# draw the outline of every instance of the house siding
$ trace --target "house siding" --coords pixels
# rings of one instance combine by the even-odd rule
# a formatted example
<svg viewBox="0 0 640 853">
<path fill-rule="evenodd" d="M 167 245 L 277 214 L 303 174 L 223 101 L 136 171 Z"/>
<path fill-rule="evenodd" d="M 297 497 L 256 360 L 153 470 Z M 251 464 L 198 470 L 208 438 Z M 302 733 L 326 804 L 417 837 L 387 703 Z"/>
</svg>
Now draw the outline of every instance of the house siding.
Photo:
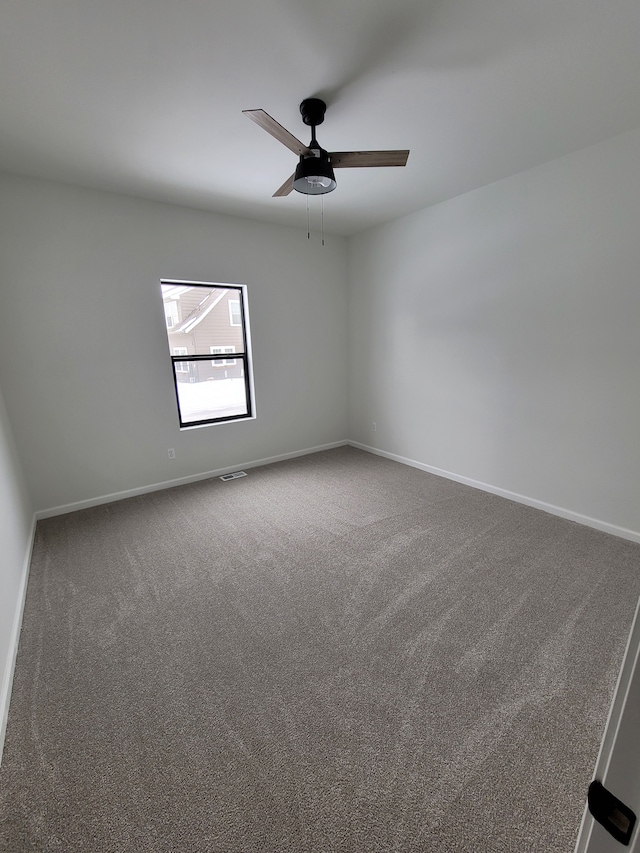
<svg viewBox="0 0 640 853">
<path fill-rule="evenodd" d="M 186 349 L 186 355 L 200 355 L 209 353 L 212 346 L 222 348 L 233 347 L 234 353 L 244 353 L 245 347 L 242 326 L 232 326 L 230 302 L 241 302 L 241 294 L 236 288 L 208 288 L 195 286 L 182 293 L 175 299 L 165 298 L 165 302 L 175 301 L 177 306 L 178 319 L 170 328 L 167 322 L 168 339 L 171 354 L 176 355 L 175 348 Z M 197 364 L 199 379 L 213 379 L 240 378 L 244 376 L 244 366 L 242 360 L 229 353 L 216 358 L 217 363 L 202 361 Z M 196 321 L 199 307 L 203 304 L 203 300 L 207 300 L 203 307 L 206 312 L 208 303 L 215 302 L 212 308 L 196 324 L 186 331 L 179 329 L 189 323 L 190 318 Z M 194 363 L 187 363 L 188 370 L 176 371 L 178 382 L 194 381 L 195 371 Z M 235 359 L 235 364 L 224 364 L 231 359 Z"/>
</svg>

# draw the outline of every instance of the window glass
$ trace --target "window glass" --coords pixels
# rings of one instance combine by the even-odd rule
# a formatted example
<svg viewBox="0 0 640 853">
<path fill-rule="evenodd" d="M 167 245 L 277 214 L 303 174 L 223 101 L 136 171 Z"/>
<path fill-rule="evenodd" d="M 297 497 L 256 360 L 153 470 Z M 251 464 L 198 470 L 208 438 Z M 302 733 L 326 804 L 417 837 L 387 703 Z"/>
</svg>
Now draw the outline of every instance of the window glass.
<svg viewBox="0 0 640 853">
<path fill-rule="evenodd" d="M 237 377 L 222 377 L 214 379 L 210 376 L 211 367 L 209 360 L 189 363 L 189 381 L 178 381 L 177 390 L 182 424 L 190 424 L 246 417 L 249 413 L 246 386 L 243 380 Z"/>
<path fill-rule="evenodd" d="M 161 288 L 167 322 L 167 337 L 171 355 L 180 425 L 189 426 L 220 422 L 253 416 L 251 393 L 251 370 L 247 318 L 246 289 L 243 285 L 211 284 L 180 282 L 162 282 Z M 212 355 L 222 356 L 212 359 Z"/>
</svg>

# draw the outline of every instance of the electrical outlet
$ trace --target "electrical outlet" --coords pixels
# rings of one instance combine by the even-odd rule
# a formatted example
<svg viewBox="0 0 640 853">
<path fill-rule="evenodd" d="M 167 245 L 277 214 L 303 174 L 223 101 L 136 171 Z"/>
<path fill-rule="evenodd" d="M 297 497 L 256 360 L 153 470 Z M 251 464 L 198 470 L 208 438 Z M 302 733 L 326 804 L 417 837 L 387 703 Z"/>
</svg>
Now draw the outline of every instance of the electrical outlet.
<svg viewBox="0 0 640 853">
<path fill-rule="evenodd" d="M 377 426 L 376 427 L 376 422 L 372 422 L 372 424 L 371 428 L 372 432 L 376 432 Z"/>
<path fill-rule="evenodd" d="M 175 449 L 173 448 L 169 448 L 168 451 L 168 458 L 170 459 L 174 459 L 176 458 Z"/>
</svg>

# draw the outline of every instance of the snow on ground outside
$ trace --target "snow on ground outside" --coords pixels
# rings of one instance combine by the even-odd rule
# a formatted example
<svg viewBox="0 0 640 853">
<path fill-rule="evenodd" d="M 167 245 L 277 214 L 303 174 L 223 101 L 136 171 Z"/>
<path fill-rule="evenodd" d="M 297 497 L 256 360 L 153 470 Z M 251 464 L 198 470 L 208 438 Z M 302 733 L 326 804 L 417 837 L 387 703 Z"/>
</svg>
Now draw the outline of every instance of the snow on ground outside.
<svg viewBox="0 0 640 853">
<path fill-rule="evenodd" d="M 185 382 L 178 382 L 178 391 L 182 421 L 187 422 L 202 420 L 208 418 L 230 417 L 247 413 L 247 407 L 244 378 L 229 378 L 221 380 L 211 380 L 193 383 Z"/>
</svg>

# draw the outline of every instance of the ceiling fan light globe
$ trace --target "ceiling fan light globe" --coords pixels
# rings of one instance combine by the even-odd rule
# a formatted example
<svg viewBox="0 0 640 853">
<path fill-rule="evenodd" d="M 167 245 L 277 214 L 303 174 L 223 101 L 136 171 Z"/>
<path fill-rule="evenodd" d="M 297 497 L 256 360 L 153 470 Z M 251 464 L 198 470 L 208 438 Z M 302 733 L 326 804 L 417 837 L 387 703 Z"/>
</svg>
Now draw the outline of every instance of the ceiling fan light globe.
<svg viewBox="0 0 640 853">
<path fill-rule="evenodd" d="M 293 188 L 298 192 L 309 195 L 324 194 L 333 191 L 337 185 L 333 169 L 327 154 L 319 156 L 301 156 L 300 160 L 294 176 Z"/>
</svg>

